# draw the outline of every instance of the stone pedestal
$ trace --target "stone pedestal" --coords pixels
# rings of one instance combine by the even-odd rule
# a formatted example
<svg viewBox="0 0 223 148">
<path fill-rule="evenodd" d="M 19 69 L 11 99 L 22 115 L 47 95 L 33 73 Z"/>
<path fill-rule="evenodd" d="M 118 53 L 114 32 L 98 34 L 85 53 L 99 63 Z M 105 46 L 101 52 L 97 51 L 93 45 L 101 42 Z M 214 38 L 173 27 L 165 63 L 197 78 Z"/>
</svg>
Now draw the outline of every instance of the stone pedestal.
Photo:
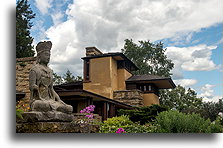
<svg viewBox="0 0 223 148">
<path fill-rule="evenodd" d="M 30 122 L 69 122 L 73 121 L 74 118 L 72 114 L 68 114 L 60 112 L 53 111 L 45 112 L 38 112 L 33 111 L 29 112 L 25 112 L 22 114 L 23 118 L 24 119 L 17 119 L 17 122 L 21 123 L 21 122 L 25 123 Z"/>
<path fill-rule="evenodd" d="M 16 126 L 16 133 L 97 133 L 99 130 L 99 125 L 81 124 L 76 124 L 72 122 L 35 122 L 31 123 L 17 123 Z"/>
<path fill-rule="evenodd" d="M 50 111 L 52 112 L 26 112 L 22 114 L 23 118 L 24 119 L 16 119 L 16 133 L 95 133 L 99 131 L 99 127 L 98 125 L 88 124 L 78 124 L 74 122 L 74 117 L 72 114 L 68 114 L 60 112 L 54 112 Z"/>
</svg>

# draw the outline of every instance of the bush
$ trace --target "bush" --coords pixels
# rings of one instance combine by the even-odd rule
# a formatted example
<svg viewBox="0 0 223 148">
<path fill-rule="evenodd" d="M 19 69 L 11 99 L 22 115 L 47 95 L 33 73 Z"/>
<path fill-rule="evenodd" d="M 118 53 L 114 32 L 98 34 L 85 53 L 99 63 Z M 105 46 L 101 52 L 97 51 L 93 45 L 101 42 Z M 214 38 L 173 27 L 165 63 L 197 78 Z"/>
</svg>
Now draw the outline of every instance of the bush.
<svg viewBox="0 0 223 148">
<path fill-rule="evenodd" d="M 148 125 L 144 125 L 136 124 L 131 121 L 128 116 L 123 115 L 118 117 L 109 118 L 101 124 L 99 133 L 117 133 L 115 132 L 119 129 L 124 129 L 124 132 L 127 133 L 146 133 L 154 131 L 152 128 L 153 126 Z"/>
<path fill-rule="evenodd" d="M 209 120 L 206 120 L 199 115 L 194 113 L 190 114 L 185 114 L 178 111 L 174 111 L 170 110 L 172 111 L 165 111 L 159 114 L 156 118 L 155 124 L 154 124 L 157 128 L 155 132 L 168 133 L 217 133 L 222 132 L 222 127 L 219 120 L 212 122 L 208 119 Z"/>
<path fill-rule="evenodd" d="M 23 119 L 22 113 L 23 114 L 24 113 L 23 110 L 19 109 L 16 109 L 16 118 Z"/>
<path fill-rule="evenodd" d="M 150 122 L 154 120 L 158 114 L 159 113 L 163 111 L 165 111 L 168 109 L 164 106 L 157 105 L 153 105 L 149 107 L 139 107 L 134 110 L 127 110 L 121 109 L 118 111 L 118 115 L 121 116 L 121 115 L 125 115 L 129 116 L 130 120 L 134 122 L 140 122 L 141 125 L 145 125 L 143 124 Z"/>
<path fill-rule="evenodd" d="M 104 121 L 102 125 L 100 127 L 100 133 L 114 133 L 116 132 L 118 128 L 120 128 L 127 129 L 125 128 L 133 124 L 133 122 L 126 116 L 120 116 L 118 117 L 108 118 L 108 119 Z"/>
</svg>

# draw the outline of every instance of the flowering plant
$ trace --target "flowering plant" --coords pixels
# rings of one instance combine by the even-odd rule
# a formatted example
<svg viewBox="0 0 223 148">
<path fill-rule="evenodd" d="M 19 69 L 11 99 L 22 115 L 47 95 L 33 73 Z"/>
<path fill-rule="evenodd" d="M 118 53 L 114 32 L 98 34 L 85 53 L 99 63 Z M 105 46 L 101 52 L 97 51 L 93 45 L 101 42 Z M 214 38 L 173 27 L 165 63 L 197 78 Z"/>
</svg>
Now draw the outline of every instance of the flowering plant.
<svg viewBox="0 0 223 148">
<path fill-rule="evenodd" d="M 91 112 L 93 112 L 95 107 L 94 105 L 90 105 L 88 106 L 79 112 L 81 113 L 85 113 L 92 114 Z M 88 117 L 87 115 L 86 117 Z M 92 117 L 91 115 L 90 117 Z"/>
<path fill-rule="evenodd" d="M 119 129 L 115 132 L 118 133 L 125 133 L 124 129 L 122 128 L 117 128 Z"/>
</svg>

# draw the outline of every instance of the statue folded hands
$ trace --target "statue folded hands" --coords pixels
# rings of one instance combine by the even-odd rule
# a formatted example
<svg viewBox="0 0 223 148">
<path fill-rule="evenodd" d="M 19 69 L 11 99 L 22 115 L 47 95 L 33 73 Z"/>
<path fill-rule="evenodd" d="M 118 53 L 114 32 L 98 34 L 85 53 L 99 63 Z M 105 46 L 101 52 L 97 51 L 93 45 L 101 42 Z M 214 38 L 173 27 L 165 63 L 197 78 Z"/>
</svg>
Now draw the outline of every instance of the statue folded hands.
<svg viewBox="0 0 223 148">
<path fill-rule="evenodd" d="M 37 54 L 37 64 L 31 68 L 29 76 L 29 85 L 31 93 L 30 98 L 30 106 L 32 111 L 46 112 L 51 111 L 57 111 L 65 113 L 72 113 L 73 109 L 72 105 L 68 105 L 61 100 L 58 94 L 54 91 L 53 86 L 53 74 L 52 70 L 48 67 L 48 65 L 50 58 L 50 52 L 52 45 L 53 44 L 49 41 L 45 41 L 37 44 L 36 48 Z"/>
</svg>

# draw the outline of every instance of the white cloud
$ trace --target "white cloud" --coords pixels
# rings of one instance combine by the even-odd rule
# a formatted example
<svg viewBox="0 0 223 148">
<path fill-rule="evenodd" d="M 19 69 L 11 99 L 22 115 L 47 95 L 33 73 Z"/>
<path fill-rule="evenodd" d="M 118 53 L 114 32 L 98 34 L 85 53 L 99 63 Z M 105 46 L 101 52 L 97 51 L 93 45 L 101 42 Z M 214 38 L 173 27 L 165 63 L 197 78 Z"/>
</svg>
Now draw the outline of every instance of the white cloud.
<svg viewBox="0 0 223 148">
<path fill-rule="evenodd" d="M 144 0 L 140 1 L 132 0 L 108 0 L 104 1 L 96 0 L 84 0 L 78 1 L 74 0 L 69 6 L 65 13 L 57 10 L 64 5 L 62 4 L 64 3 L 55 1 L 59 5 L 52 3 L 52 0 L 36 0 L 36 5 L 43 15 L 51 11 L 50 17 L 51 16 L 55 26 L 50 27 L 46 32 L 46 37 L 53 42 L 53 48 L 51 66 L 56 67 L 56 71 L 60 72 L 66 68 L 64 67 L 57 66 L 64 62 L 67 67 L 73 67 L 74 71 L 70 70 L 77 74 L 81 74 L 75 70 L 74 65 L 82 65 L 80 58 L 84 53 L 84 48 L 88 46 L 95 46 L 104 51 L 120 51 L 124 44 L 124 39 L 131 38 L 135 41 L 140 40 L 145 40 L 149 39 L 153 41 L 169 38 L 176 37 L 176 41 L 183 39 L 179 37 L 182 33 L 186 38 L 186 42 L 190 42 L 192 36 L 194 31 L 198 31 L 202 28 L 211 26 L 222 21 L 223 19 L 220 13 L 223 7 L 219 0 L 208 1 L 210 0 L 196 1 L 190 0 L 186 1 L 170 0 L 162 0 L 158 1 L 154 0 Z M 178 48 L 181 53 L 180 55 L 173 51 L 168 53 L 172 57 L 177 57 L 174 59 L 175 67 L 173 71 L 175 78 L 183 78 L 181 70 L 188 70 L 192 71 L 197 70 L 209 70 L 214 69 L 216 65 L 211 61 L 210 57 L 211 51 L 208 49 L 204 49 L 209 53 L 202 52 L 203 56 L 199 58 L 195 51 L 191 52 L 189 48 L 186 49 Z M 67 18 L 66 22 L 61 22 L 65 16 L 66 14 Z M 198 46 L 196 49 L 201 52 Z M 178 57 L 182 56 L 183 61 Z M 209 46 L 203 45 L 208 48 Z"/>
<path fill-rule="evenodd" d="M 184 86 L 185 87 L 190 87 L 196 84 L 197 82 L 197 80 L 193 79 L 180 79 L 178 80 L 174 80 L 174 83 L 178 85 Z"/>
<path fill-rule="evenodd" d="M 66 11 L 68 15 L 75 18 L 77 30 L 78 39 L 85 44 L 93 44 L 107 50 L 114 49 L 119 50 L 123 45 L 124 39 L 128 38 L 132 38 L 135 40 L 144 40 L 149 39 L 153 41 L 166 38 L 174 37 L 176 34 L 197 31 L 202 28 L 210 26 L 223 21 L 223 19 L 219 13 L 223 7 L 219 0 L 205 1 L 194 1 L 190 0 L 186 1 L 166 0 L 154 1 L 156 0 L 145 0 L 141 1 L 129 0 L 128 1 L 122 0 L 109 0 L 105 1 L 93 0 L 82 0 L 80 1 L 74 1 L 74 4 L 70 5 L 69 10 Z M 190 36 L 186 39 L 190 41 Z"/>
<path fill-rule="evenodd" d="M 217 69 L 217 65 L 215 65 L 211 58 L 212 50 L 216 49 L 218 47 L 216 46 L 209 46 L 203 44 L 199 45 L 190 47 L 167 47 L 166 53 L 168 58 L 172 59 L 172 60 L 175 65 L 175 66 L 172 72 L 173 72 L 173 76 L 177 79 L 178 78 L 182 78 L 182 70 L 191 71 L 208 71 L 212 70 Z M 176 78 L 175 76 L 176 74 Z"/>
<path fill-rule="evenodd" d="M 35 2 L 36 6 L 43 15 L 47 13 L 48 13 L 48 9 L 52 7 L 51 6 L 52 0 L 35 0 Z"/>
<path fill-rule="evenodd" d="M 47 30 L 46 34 L 50 41 L 51 40 L 53 44 L 52 49 L 52 53 L 51 58 L 50 65 L 54 70 L 55 72 L 60 74 L 65 73 L 68 69 L 73 72 L 74 72 L 75 75 L 82 75 L 82 62 L 80 58 L 84 55 L 84 48 L 79 46 L 75 30 L 75 24 L 73 20 L 69 20 L 56 26 L 54 26 Z"/>
<path fill-rule="evenodd" d="M 51 15 L 54 25 L 58 25 L 58 24 L 62 23 L 62 20 L 61 20 L 64 16 L 60 11 L 58 12 L 56 12 Z"/>
<path fill-rule="evenodd" d="M 209 102 L 218 102 L 219 99 L 223 98 L 223 96 L 216 96 L 212 93 L 214 93 L 213 87 L 214 89 L 215 85 L 205 84 L 201 89 L 201 94 L 198 94 L 198 97 L 202 97 L 203 99 L 203 101 L 207 102 L 211 101 Z"/>
</svg>

